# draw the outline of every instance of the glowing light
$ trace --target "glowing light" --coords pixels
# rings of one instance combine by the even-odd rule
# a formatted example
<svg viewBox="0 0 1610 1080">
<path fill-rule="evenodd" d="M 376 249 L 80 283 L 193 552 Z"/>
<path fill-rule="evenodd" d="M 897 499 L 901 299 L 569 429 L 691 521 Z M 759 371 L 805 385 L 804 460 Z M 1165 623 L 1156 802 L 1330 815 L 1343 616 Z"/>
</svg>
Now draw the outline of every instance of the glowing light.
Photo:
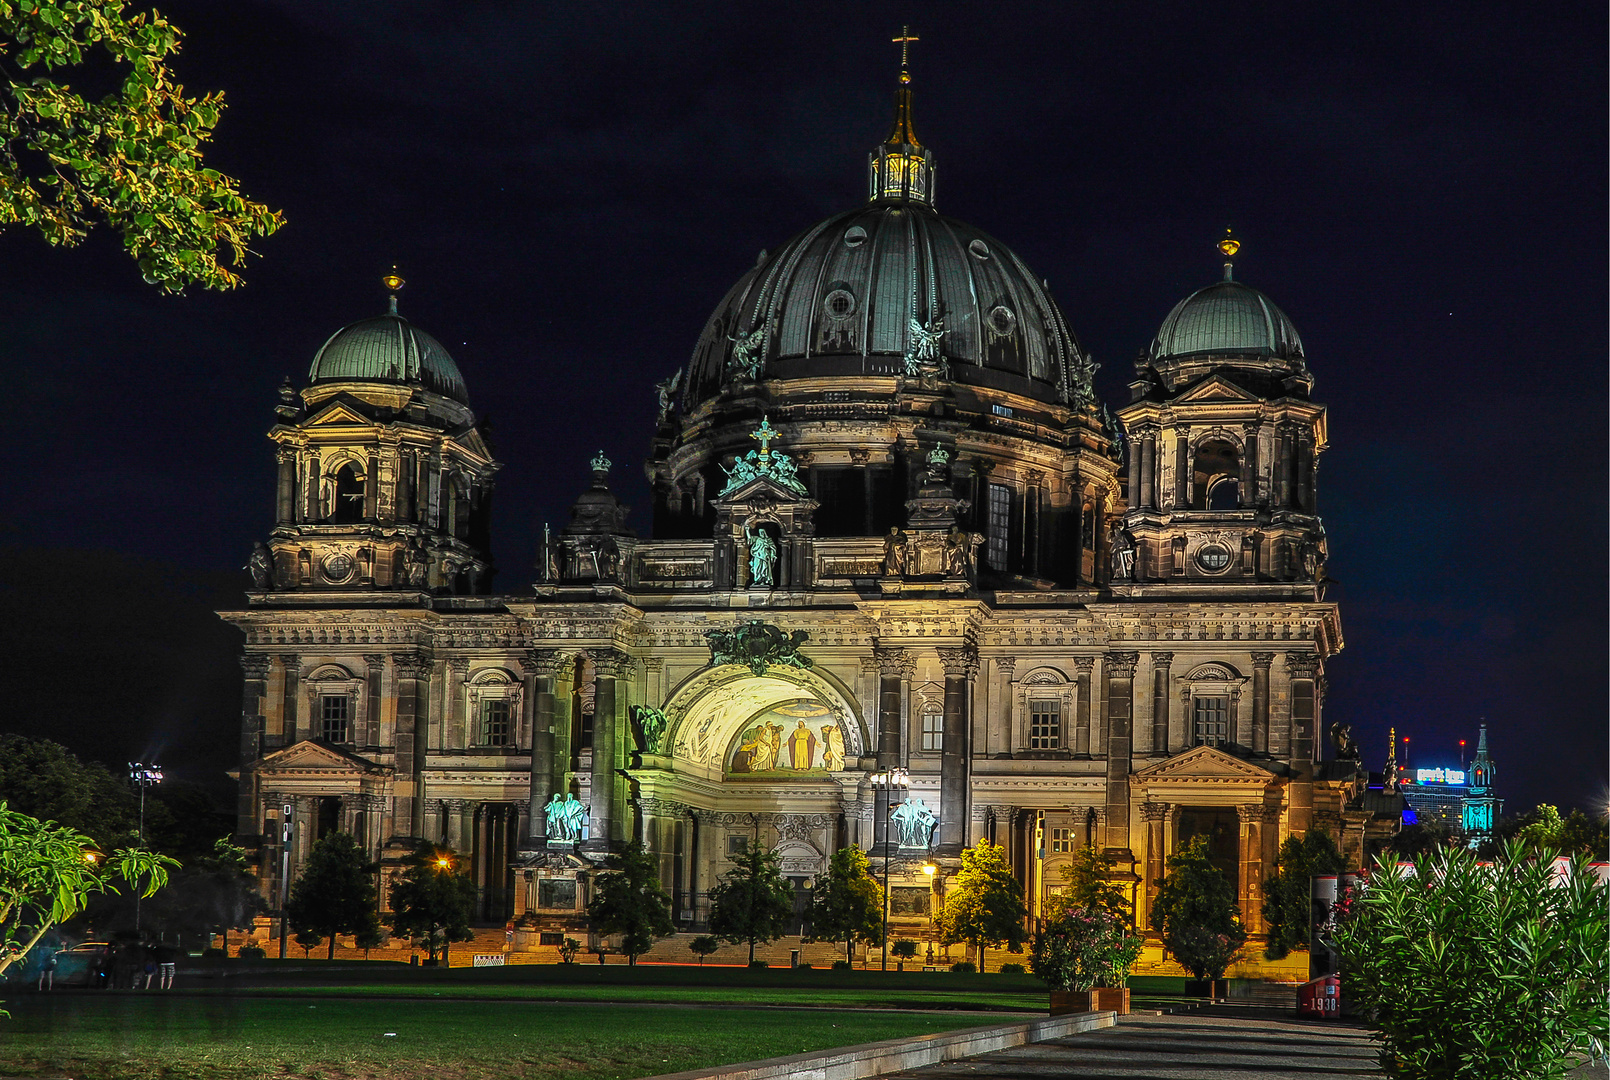
<svg viewBox="0 0 1610 1080">
<path fill-rule="evenodd" d="M 450 868 L 451 864 L 450 860 L 446 856 L 439 857 L 436 861 L 437 866 L 442 869 L 446 869 Z"/>
<path fill-rule="evenodd" d="M 924 874 L 931 878 L 937 873 L 937 866 L 931 864 L 925 864 L 920 868 Z"/>
<path fill-rule="evenodd" d="M 1416 770 L 1416 782 L 1422 784 L 1429 783 L 1463 785 L 1466 781 L 1466 774 L 1463 770 L 1439 768 L 1422 768 Z"/>
</svg>

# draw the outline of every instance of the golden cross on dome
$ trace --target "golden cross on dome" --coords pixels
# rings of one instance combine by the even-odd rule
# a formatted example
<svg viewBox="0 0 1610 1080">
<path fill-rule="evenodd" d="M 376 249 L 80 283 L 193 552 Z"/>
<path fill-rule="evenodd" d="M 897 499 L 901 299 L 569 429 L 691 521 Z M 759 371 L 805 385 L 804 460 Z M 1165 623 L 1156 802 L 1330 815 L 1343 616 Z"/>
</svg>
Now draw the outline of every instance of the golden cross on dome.
<svg viewBox="0 0 1610 1080">
<path fill-rule="evenodd" d="M 765 458 L 769 457 L 769 443 L 780 436 L 778 432 L 770 426 L 768 417 L 763 417 L 762 423 L 750 437 L 760 442 L 761 446 L 760 457 Z"/>
<path fill-rule="evenodd" d="M 909 26 L 903 26 L 901 36 L 891 39 L 893 43 L 901 44 L 901 83 L 906 84 L 911 81 L 908 69 L 909 55 L 909 44 L 920 40 L 917 36 L 911 33 Z"/>
</svg>

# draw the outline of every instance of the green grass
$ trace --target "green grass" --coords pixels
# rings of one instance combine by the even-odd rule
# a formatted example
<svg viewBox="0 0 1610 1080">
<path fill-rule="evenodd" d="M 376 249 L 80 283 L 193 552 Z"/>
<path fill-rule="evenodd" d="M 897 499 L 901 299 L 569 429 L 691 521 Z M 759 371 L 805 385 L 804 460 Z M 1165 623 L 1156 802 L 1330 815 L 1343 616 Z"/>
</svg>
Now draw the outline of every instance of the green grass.
<svg viewBox="0 0 1610 1080">
<path fill-rule="evenodd" d="M 401 1080 L 427 1074 L 438 1080 L 474 1080 L 630 1078 L 999 1022 L 981 1014 L 850 1010 L 728 1009 L 718 1007 L 545 1005 L 531 1000 L 310 1000 L 306 997 L 137 994 L 114 992 L 15 997 L 7 1002 L 14 1019 L 0 1022 L 0 1071 L 9 1075 L 70 1076 L 84 1080 Z"/>
</svg>

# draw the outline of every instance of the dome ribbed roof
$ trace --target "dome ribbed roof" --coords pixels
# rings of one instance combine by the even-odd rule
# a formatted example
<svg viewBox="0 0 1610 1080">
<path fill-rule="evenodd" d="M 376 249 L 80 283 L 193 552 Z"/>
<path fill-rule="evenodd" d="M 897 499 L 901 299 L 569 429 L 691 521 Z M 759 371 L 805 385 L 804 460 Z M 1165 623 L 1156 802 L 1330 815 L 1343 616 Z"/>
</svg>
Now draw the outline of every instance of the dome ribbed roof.
<svg viewBox="0 0 1610 1080">
<path fill-rule="evenodd" d="M 975 228 L 918 203 L 880 201 L 824 220 L 768 255 L 740 279 L 713 314 L 694 352 L 685 386 L 685 408 L 715 395 L 745 361 L 752 362 L 756 379 L 906 374 L 913 320 L 925 329 L 944 329 L 937 348 L 952 381 L 998 388 L 1048 401 L 1069 401 L 1069 372 L 1085 359 L 1060 310 L 1042 283 L 1011 249 Z"/>
<path fill-rule="evenodd" d="M 352 323 L 333 334 L 317 352 L 310 368 L 310 379 L 313 383 L 343 380 L 369 380 L 394 383 L 421 383 L 428 389 L 467 405 L 467 388 L 455 362 L 439 342 L 398 315 L 388 314 Z"/>
<path fill-rule="evenodd" d="M 1234 280 L 1218 282 L 1194 293 L 1176 305 L 1164 321 L 1151 347 L 1151 359 L 1162 360 L 1202 354 L 1267 356 L 1296 361 L 1303 359 L 1303 345 L 1291 320 L 1261 292 Z"/>
</svg>

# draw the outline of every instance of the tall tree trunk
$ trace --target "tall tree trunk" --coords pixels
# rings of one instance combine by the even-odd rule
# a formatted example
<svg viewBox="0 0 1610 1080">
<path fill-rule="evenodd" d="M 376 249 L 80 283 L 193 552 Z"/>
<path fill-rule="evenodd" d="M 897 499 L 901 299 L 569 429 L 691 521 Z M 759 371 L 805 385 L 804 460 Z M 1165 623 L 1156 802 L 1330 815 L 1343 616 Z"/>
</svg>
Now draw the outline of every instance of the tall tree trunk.
<svg viewBox="0 0 1610 1080">
<path fill-rule="evenodd" d="M 336 935 L 332 932 L 329 938 L 327 956 L 327 961 L 333 961 L 333 955 L 336 943 Z"/>
<path fill-rule="evenodd" d="M 754 961 L 755 940 L 751 938 L 749 940 L 749 966 L 753 967 Z"/>
</svg>

